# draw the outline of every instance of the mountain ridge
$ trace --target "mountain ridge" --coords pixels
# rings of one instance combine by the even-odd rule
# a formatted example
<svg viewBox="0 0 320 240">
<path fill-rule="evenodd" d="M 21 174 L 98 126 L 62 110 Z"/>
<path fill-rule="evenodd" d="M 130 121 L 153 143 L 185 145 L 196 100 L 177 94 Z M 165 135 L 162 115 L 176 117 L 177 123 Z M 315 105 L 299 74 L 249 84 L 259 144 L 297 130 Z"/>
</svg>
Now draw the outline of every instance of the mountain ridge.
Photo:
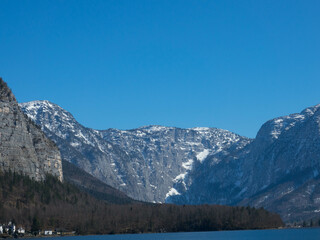
<svg viewBox="0 0 320 240">
<path fill-rule="evenodd" d="M 96 130 L 84 127 L 75 120 L 72 115 L 57 105 L 46 101 L 35 101 L 19 104 L 24 112 L 40 126 L 49 137 L 56 142 L 61 151 L 63 159 L 73 163 L 108 184 L 124 192 L 137 200 L 161 202 L 165 200 L 166 194 L 170 192 L 176 177 L 185 175 L 192 167 L 193 163 L 216 151 L 220 151 L 231 145 L 237 145 L 241 146 L 246 144 L 251 140 L 228 131 L 215 128 L 195 128 L 187 129 L 159 126 L 144 126 L 136 129 L 126 130 L 111 129 L 101 130 Z"/>
</svg>

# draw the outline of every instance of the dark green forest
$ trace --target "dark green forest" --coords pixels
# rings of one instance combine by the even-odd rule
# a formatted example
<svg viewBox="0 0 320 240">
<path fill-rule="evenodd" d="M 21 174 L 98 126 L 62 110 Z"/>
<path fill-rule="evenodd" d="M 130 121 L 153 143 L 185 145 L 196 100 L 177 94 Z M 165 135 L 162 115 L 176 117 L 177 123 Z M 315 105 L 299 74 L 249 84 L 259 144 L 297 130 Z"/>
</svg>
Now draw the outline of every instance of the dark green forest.
<svg viewBox="0 0 320 240">
<path fill-rule="evenodd" d="M 213 205 L 185 205 L 181 206 L 166 204 L 156 204 L 136 202 L 125 204 L 114 204 L 99 200 L 84 192 L 69 183 L 62 183 L 52 176 L 48 175 L 45 181 L 41 182 L 36 182 L 25 176 L 15 173 L 8 172 L 0 174 L 0 222 L 7 222 L 12 219 L 19 225 L 25 226 L 29 231 L 31 228 L 48 229 L 62 228 L 71 231 L 75 231 L 79 234 L 100 234 L 123 233 L 165 232 L 188 231 L 209 231 L 220 230 L 253 229 L 276 228 L 284 225 L 278 214 L 271 213 L 263 209 L 258 209 L 247 207 L 237 207 Z"/>
</svg>

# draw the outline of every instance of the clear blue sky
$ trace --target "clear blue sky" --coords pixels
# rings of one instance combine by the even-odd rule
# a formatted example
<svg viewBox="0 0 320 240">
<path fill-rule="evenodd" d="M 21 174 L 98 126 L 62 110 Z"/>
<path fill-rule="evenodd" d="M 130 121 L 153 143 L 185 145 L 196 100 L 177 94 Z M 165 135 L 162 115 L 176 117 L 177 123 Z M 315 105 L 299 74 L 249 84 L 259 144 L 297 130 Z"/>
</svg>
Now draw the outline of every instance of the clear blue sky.
<svg viewBox="0 0 320 240">
<path fill-rule="evenodd" d="M 253 138 L 263 122 L 278 116 L 298 112 L 306 107 L 320 103 L 320 1 L 271 0 L 233 1 L 169 0 L 123 1 L 119 0 L 91 1 L 24 1 L 0 0 L 0 74 L 13 90 L 19 102 L 46 99 L 58 104 L 73 114 L 79 122 L 89 127 L 99 129 L 113 128 L 128 129 L 153 124 L 182 127 L 206 126 L 227 129 Z"/>
</svg>

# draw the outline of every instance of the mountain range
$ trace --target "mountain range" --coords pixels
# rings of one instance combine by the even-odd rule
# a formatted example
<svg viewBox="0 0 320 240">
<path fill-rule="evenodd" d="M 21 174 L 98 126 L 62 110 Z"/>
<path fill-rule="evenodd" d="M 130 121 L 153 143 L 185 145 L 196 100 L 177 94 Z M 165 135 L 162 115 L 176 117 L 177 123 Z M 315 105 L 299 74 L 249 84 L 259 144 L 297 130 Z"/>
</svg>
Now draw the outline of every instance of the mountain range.
<svg viewBox="0 0 320 240">
<path fill-rule="evenodd" d="M 141 198 L 148 197 L 154 192 L 148 192 L 146 182 L 156 184 L 151 188 L 162 190 L 161 184 L 157 184 L 153 178 L 164 179 L 163 183 L 170 184 L 170 177 L 174 174 L 186 174 L 191 168 L 192 160 L 185 164 L 182 155 L 187 153 L 175 150 L 173 139 L 169 145 L 162 138 L 170 139 L 174 136 L 181 141 L 191 141 L 187 145 L 194 145 L 195 153 L 191 157 L 200 162 L 213 151 L 218 152 L 239 142 L 241 138 L 226 131 L 211 129 L 204 129 L 208 136 L 204 137 L 201 129 L 183 130 L 153 126 L 142 128 L 132 132 L 142 135 L 130 148 L 125 144 L 136 139 L 129 130 L 120 133 L 116 130 L 98 131 L 85 128 L 77 123 L 70 114 L 50 102 L 40 102 L 27 106 L 28 111 L 35 110 L 39 104 L 57 108 L 60 112 L 43 109 L 41 115 L 49 119 L 46 125 L 46 134 L 34 122 L 35 118 L 29 114 L 30 118 L 22 112 L 12 92 L 0 77 L 0 222 L 7 222 L 13 219 L 9 225 L 18 224 L 35 235 L 43 229 L 62 229 L 80 234 L 136 233 L 151 232 L 201 231 L 278 228 L 284 225 L 279 215 L 262 209 L 214 205 L 182 205 L 147 203 L 135 200 L 105 183 L 115 178 L 114 184 L 137 186 L 130 191 Z M 174 162 L 176 155 L 180 155 L 182 167 L 178 168 Z M 3 237 L 10 237 L 11 233 L 19 234 L 11 230 L 5 230 Z M 224 138 L 229 139 L 212 150 L 210 146 L 214 146 Z M 160 151 L 163 151 L 161 162 L 154 162 Z M 104 182 L 92 175 L 99 172 Z M 149 142 L 155 142 L 157 149 L 147 145 Z M 159 170 L 162 176 L 153 173 Z M 159 131 L 159 137 L 152 136 Z M 144 163 L 145 169 L 138 167 Z M 175 167 L 170 173 L 171 166 Z M 55 142 L 46 137 L 51 137 Z M 153 135 L 144 138 L 145 135 Z"/>
<path fill-rule="evenodd" d="M 320 162 L 320 118 L 320 105 L 308 108 L 299 113 L 273 119 L 263 124 L 255 139 L 250 139 L 225 130 L 213 128 L 196 128 L 184 129 L 172 127 L 156 126 L 148 126 L 130 130 L 119 130 L 115 129 L 97 130 L 87 128 L 78 123 L 71 114 L 57 105 L 47 101 L 34 101 L 20 104 L 21 109 L 56 143 L 60 150 L 63 159 L 76 165 L 80 168 L 115 188 L 121 190 L 134 199 L 151 202 L 164 202 L 180 204 L 213 204 L 246 205 L 261 207 L 280 213 L 283 219 L 287 221 L 298 221 L 304 219 L 318 217 L 320 210 L 319 166 Z"/>
<path fill-rule="evenodd" d="M 148 126 L 130 130 L 124 130 L 110 129 L 101 131 L 87 128 L 78 123 L 71 114 L 57 105 L 47 101 L 35 101 L 20 104 L 21 109 L 56 143 L 60 150 L 63 159 L 74 164 L 104 182 L 124 192 L 134 199 L 151 202 L 164 202 L 167 197 L 176 192 L 172 187 L 175 182 L 183 181 L 184 177 L 196 162 L 202 162 L 209 154 L 222 151 L 226 148 L 241 148 L 252 140 L 224 130 L 212 128 L 200 128 L 186 129 L 157 126 Z"/>
</svg>

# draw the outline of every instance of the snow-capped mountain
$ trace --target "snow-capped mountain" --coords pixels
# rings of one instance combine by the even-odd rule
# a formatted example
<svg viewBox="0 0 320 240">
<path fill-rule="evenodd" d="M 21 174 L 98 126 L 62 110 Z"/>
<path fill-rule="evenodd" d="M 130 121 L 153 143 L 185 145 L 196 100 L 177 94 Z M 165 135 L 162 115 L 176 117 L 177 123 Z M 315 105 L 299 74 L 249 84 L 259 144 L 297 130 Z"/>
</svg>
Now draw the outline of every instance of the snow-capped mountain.
<svg viewBox="0 0 320 240">
<path fill-rule="evenodd" d="M 308 108 L 299 113 L 273 119 L 265 123 L 259 131 L 255 139 L 249 139 L 225 130 L 213 128 L 194 128 L 186 129 L 158 126 L 148 126 L 130 130 L 109 129 L 100 131 L 87 128 L 78 123 L 69 112 L 54 104 L 47 101 L 35 101 L 20 105 L 23 111 L 44 130 L 47 135 L 56 142 L 61 151 L 63 159 L 73 163 L 104 182 L 124 192 L 135 199 L 147 201 L 166 202 L 182 204 L 200 204 L 207 203 L 236 205 L 250 205 L 258 207 L 263 207 L 281 214 L 282 218 L 287 221 L 318 217 L 320 208 L 320 105 Z"/>
<path fill-rule="evenodd" d="M 75 120 L 71 114 L 55 104 L 45 101 L 35 101 L 20 104 L 21 109 L 57 144 L 60 149 L 63 159 L 73 163 L 104 182 L 124 192 L 134 199 L 148 201 L 163 202 L 166 198 L 186 190 L 190 184 L 185 182 L 186 177 L 193 167 L 201 164 L 209 156 L 223 153 L 228 149 L 239 150 L 249 144 L 251 140 L 228 131 L 214 128 L 194 128 L 186 129 L 158 126 L 148 126 L 130 130 L 123 130 L 111 129 L 100 131 L 84 127 Z M 178 184 L 182 185 L 183 189 L 173 188 Z"/>
<path fill-rule="evenodd" d="M 258 207 L 263 207 L 281 214 L 284 220 L 299 220 L 319 216 L 320 208 L 320 179 L 319 175 L 320 169 L 320 105 L 308 108 L 297 114 L 276 118 L 267 122 L 262 126 L 254 140 L 243 148 L 234 150 L 230 149 L 208 156 L 201 165 L 195 166 L 189 173 L 187 190 L 179 194 L 167 198 L 167 202 L 186 204 L 198 204 L 206 203 L 252 205 Z M 176 188 L 182 188 L 177 183 Z"/>
</svg>

